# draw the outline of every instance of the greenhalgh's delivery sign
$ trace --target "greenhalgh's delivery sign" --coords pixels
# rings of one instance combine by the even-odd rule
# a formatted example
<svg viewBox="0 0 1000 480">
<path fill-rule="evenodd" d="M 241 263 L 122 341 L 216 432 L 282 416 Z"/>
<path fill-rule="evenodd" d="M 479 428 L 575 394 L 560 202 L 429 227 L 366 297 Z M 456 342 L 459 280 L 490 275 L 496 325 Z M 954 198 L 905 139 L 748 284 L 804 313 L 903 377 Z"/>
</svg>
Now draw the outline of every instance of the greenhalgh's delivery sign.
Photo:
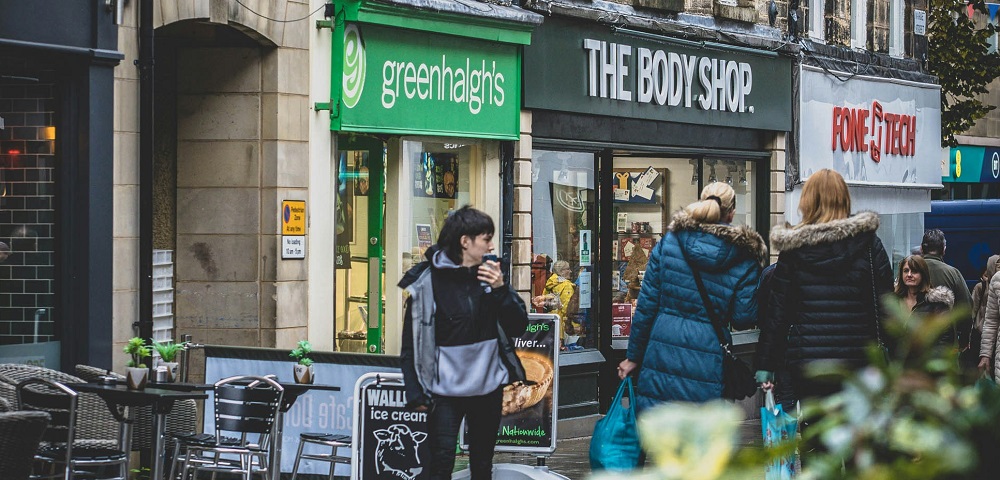
<svg viewBox="0 0 1000 480">
<path fill-rule="evenodd" d="M 366 23 L 349 23 L 345 28 L 340 114 L 333 117 L 332 130 L 397 134 L 417 134 L 502 139 L 517 139 L 519 132 L 520 84 L 520 46 L 421 31 L 396 28 Z"/>
</svg>

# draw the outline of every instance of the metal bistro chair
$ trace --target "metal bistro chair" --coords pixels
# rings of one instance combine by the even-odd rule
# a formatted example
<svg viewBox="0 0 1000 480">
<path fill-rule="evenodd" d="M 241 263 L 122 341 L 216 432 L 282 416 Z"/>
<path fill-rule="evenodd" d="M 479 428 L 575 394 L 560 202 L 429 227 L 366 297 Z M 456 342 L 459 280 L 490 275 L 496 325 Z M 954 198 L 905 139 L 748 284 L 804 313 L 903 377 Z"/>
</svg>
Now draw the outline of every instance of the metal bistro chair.
<svg viewBox="0 0 1000 480">
<path fill-rule="evenodd" d="M 26 480 L 30 477 L 35 454 L 38 449 L 42 436 L 49 422 L 50 417 L 46 412 L 14 411 L 16 412 L 0 413 L 0 467 L 0 479 L 9 480 Z"/>
<path fill-rule="evenodd" d="M 330 463 L 329 480 L 333 480 L 337 463 L 351 465 L 351 459 L 349 451 L 347 456 L 337 455 L 338 448 L 350 448 L 352 443 L 352 438 L 348 435 L 338 435 L 312 432 L 300 433 L 300 441 L 292 473 L 291 480 L 296 480 L 301 459 L 307 459 L 320 461 Z M 318 445 L 331 448 L 330 453 L 303 453 L 306 444 Z"/>
<path fill-rule="evenodd" d="M 236 376 L 221 380 L 214 385 L 214 401 L 215 434 L 210 441 L 188 443 L 180 478 L 185 478 L 190 470 L 194 479 L 201 470 L 217 473 L 241 474 L 244 479 L 250 480 L 253 474 L 269 474 L 270 452 L 274 424 L 284 391 L 280 384 L 270 378 L 258 376 Z M 232 438 L 238 439 L 233 443 Z"/>
<path fill-rule="evenodd" d="M 79 401 L 77 392 L 58 382 L 40 378 L 32 378 L 20 382 L 17 387 L 19 410 L 40 411 L 48 413 L 51 417 L 51 423 L 42 438 L 47 443 L 35 454 L 35 460 L 65 469 L 64 473 L 51 476 L 71 480 L 78 474 L 92 478 L 94 473 L 78 470 L 82 468 L 91 468 L 118 465 L 119 475 L 111 478 L 127 480 L 127 455 L 119 449 L 77 446 L 75 442 L 77 433 L 76 422 Z"/>
</svg>

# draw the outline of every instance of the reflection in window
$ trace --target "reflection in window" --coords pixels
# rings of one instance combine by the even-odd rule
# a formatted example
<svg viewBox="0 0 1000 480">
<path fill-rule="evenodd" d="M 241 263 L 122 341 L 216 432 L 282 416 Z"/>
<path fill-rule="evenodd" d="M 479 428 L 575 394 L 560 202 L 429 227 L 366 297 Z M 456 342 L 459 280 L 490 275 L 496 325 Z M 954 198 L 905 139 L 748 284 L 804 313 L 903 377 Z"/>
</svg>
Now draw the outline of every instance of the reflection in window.
<svg viewBox="0 0 1000 480">
<path fill-rule="evenodd" d="M 596 223 L 596 199 L 594 165 L 594 155 L 589 153 L 533 151 L 532 225 L 533 231 L 532 294 L 532 310 L 539 313 L 555 313 L 560 315 L 562 350 L 569 351 L 596 347 L 596 313 L 592 286 L 596 278 L 597 251 L 595 247 Z"/>
</svg>

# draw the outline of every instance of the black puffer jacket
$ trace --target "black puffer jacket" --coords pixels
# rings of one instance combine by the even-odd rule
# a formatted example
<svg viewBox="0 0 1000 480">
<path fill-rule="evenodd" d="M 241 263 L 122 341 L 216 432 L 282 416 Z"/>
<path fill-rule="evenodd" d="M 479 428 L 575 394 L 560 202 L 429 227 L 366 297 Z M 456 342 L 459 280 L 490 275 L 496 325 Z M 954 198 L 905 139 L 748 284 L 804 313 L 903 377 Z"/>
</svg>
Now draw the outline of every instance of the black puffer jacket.
<svg viewBox="0 0 1000 480">
<path fill-rule="evenodd" d="M 772 248 L 780 252 L 772 281 L 768 316 L 761 322 L 761 333 L 756 356 L 756 368 L 773 372 L 783 367 L 799 372 L 807 362 L 824 359 L 840 360 L 855 366 L 863 364 L 867 358 L 865 347 L 876 340 L 876 303 L 876 299 L 892 291 L 892 269 L 883 245 L 875 233 L 879 225 L 878 215 L 872 212 L 863 212 L 846 219 L 795 228 L 775 227 L 771 234 Z"/>
</svg>

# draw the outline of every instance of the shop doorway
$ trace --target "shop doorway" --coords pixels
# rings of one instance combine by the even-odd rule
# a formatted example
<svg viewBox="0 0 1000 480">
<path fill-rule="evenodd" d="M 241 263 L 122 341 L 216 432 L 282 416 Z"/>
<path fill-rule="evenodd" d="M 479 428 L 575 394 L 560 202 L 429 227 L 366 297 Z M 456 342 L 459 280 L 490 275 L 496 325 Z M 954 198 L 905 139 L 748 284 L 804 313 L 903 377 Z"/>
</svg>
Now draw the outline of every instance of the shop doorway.
<svg viewBox="0 0 1000 480">
<path fill-rule="evenodd" d="M 381 139 L 358 135 L 341 135 L 338 140 L 337 190 L 335 204 L 335 259 L 336 278 L 334 283 L 335 305 L 335 336 L 337 351 L 363 353 L 383 353 L 385 304 L 384 294 L 385 184 L 386 147 Z"/>
</svg>

